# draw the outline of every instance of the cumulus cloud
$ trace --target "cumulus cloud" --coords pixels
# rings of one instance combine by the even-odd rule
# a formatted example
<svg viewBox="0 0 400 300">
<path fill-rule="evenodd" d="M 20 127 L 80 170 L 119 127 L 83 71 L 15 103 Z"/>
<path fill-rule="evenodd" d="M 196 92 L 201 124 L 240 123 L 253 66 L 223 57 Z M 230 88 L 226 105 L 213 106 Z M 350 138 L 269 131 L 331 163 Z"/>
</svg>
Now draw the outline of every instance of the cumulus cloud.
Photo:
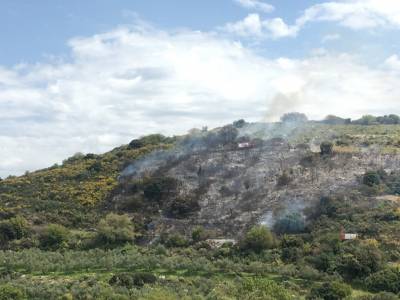
<svg viewBox="0 0 400 300">
<path fill-rule="evenodd" d="M 384 65 L 389 68 L 396 71 L 400 71 L 400 59 L 398 55 L 394 54 L 386 59 Z"/>
<path fill-rule="evenodd" d="M 319 118 L 331 113 L 351 117 L 366 113 L 400 112 L 398 104 L 400 79 L 396 73 L 383 68 L 374 69 L 360 63 L 353 57 L 346 55 L 321 54 L 300 60 L 286 58 L 272 59 L 258 55 L 238 42 L 213 34 L 191 31 L 171 32 L 140 27 L 122 27 L 105 33 L 83 38 L 75 38 L 70 41 L 71 61 L 40 63 L 0 69 L 0 176 L 16 174 L 50 165 L 63 159 L 76 152 L 103 152 L 141 135 L 158 132 L 166 134 L 181 134 L 193 127 L 218 126 L 240 118 L 251 120 L 276 120 L 284 112 L 296 110 L 307 113 L 311 118 Z"/>
<path fill-rule="evenodd" d="M 265 13 L 269 13 L 273 11 L 274 10 L 274 6 L 271 6 L 273 5 L 261 1 L 255 0 L 234 0 L 236 3 L 247 9 L 259 10 L 265 12 Z"/>
<path fill-rule="evenodd" d="M 290 25 L 280 18 L 267 19 L 263 20 L 257 15 L 258 20 L 254 15 L 249 15 L 243 20 L 227 24 L 225 29 L 230 32 L 245 36 L 256 38 L 273 38 L 294 37 L 306 24 L 314 22 L 334 22 L 351 29 L 355 30 L 381 28 L 400 28 L 400 1 L 394 0 L 344 0 L 342 1 L 336 1 L 324 2 L 310 6 Z M 255 24 L 256 20 L 258 26 L 256 31 L 242 29 L 247 28 Z M 253 23 L 249 24 L 252 19 Z"/>
<path fill-rule="evenodd" d="M 274 18 L 265 20 L 261 20 L 260 14 L 250 14 L 242 20 L 233 23 L 229 23 L 224 26 L 223 30 L 243 37 L 270 38 L 278 38 L 291 36 L 295 36 L 299 29 L 297 26 L 289 26 L 280 18 Z"/>
</svg>

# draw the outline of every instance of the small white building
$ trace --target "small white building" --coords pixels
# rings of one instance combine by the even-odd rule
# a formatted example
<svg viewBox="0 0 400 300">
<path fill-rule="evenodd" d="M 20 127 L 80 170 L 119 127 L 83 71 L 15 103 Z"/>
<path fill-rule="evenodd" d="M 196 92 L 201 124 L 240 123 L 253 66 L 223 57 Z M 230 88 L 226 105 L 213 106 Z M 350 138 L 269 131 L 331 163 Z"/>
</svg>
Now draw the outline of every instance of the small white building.
<svg viewBox="0 0 400 300">
<path fill-rule="evenodd" d="M 340 235 L 340 240 L 344 241 L 347 240 L 354 240 L 358 238 L 358 234 L 354 233 L 345 233 L 345 232 L 344 228 L 341 228 Z"/>
<path fill-rule="evenodd" d="M 221 247 L 225 244 L 230 244 L 234 245 L 238 242 L 236 240 L 232 239 L 207 239 L 206 241 L 208 245 L 214 248 L 219 248 Z"/>
<path fill-rule="evenodd" d="M 238 143 L 238 148 L 242 149 L 245 148 L 249 148 L 253 146 L 250 142 L 241 142 L 243 143 Z"/>
</svg>

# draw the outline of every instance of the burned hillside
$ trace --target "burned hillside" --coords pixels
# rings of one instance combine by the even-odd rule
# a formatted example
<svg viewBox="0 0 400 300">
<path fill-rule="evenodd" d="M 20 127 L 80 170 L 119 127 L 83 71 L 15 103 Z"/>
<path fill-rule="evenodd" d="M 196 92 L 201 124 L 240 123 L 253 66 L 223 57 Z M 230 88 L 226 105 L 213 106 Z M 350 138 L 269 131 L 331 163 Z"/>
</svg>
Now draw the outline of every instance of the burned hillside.
<svg viewBox="0 0 400 300">
<path fill-rule="evenodd" d="M 331 130 L 324 131 L 319 135 L 305 140 L 300 138 L 306 129 L 293 124 L 274 127 L 270 124 L 249 124 L 237 123 L 211 131 L 197 130 L 178 140 L 172 149 L 155 151 L 129 165 L 122 173 L 119 179 L 119 187 L 108 204 L 114 209 L 134 214 L 136 219 L 143 222 L 146 235 L 151 239 L 165 232 L 179 232 L 189 235 L 197 225 L 206 228 L 219 237 L 237 237 L 254 224 L 264 224 L 272 228 L 277 221 L 286 216 L 297 212 L 307 222 L 307 212 L 318 204 L 321 197 L 338 193 L 359 185 L 361 176 L 367 171 L 382 169 L 389 173 L 399 168 L 400 164 L 399 155 L 395 153 L 386 153 L 364 145 L 362 139 L 352 140 L 351 147 L 347 144 L 343 147 L 344 140 L 354 138 L 347 135 L 337 135 Z M 336 141 L 334 147 L 327 150 L 326 140 Z"/>
</svg>

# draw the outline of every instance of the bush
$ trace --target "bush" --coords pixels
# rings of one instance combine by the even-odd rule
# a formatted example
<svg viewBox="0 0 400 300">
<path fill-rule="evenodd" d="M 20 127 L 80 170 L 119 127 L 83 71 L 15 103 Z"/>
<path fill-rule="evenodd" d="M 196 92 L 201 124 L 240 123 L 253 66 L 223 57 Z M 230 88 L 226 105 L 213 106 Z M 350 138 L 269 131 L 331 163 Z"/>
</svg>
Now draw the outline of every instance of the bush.
<svg viewBox="0 0 400 300">
<path fill-rule="evenodd" d="M 240 119 L 238 120 L 233 122 L 233 126 L 236 128 L 242 128 L 246 125 L 246 121 L 244 119 Z"/>
<path fill-rule="evenodd" d="M 292 179 L 285 170 L 282 175 L 278 177 L 277 184 L 278 187 L 281 187 L 289 185 L 292 180 Z"/>
<path fill-rule="evenodd" d="M 280 117 L 281 122 L 286 123 L 304 123 L 308 121 L 308 119 L 306 115 L 302 113 L 296 112 L 290 112 L 292 113 L 287 113 Z"/>
<path fill-rule="evenodd" d="M 332 155 L 333 153 L 333 144 L 331 142 L 327 141 L 320 143 L 320 151 L 321 155 Z"/>
<path fill-rule="evenodd" d="M 243 283 L 241 287 L 238 292 L 238 296 L 237 299 L 251 299 L 282 300 L 286 300 L 293 299 L 291 293 L 285 288 L 271 280 L 256 278 L 246 278 Z"/>
<path fill-rule="evenodd" d="M 200 207 L 197 201 L 198 200 L 196 200 L 192 198 L 188 198 L 176 197 L 170 204 L 168 209 L 169 213 L 172 217 L 179 218 L 187 217 L 190 214 L 200 209 Z"/>
<path fill-rule="evenodd" d="M 157 281 L 157 277 L 151 273 L 147 272 L 141 272 L 139 273 L 122 273 L 113 275 L 109 281 L 109 284 L 112 285 L 122 286 L 128 288 L 128 289 L 136 287 L 141 287 L 145 285 L 143 284 L 152 284 L 156 282 Z"/>
<path fill-rule="evenodd" d="M 69 236 L 69 232 L 64 226 L 57 224 L 49 224 L 43 231 L 40 235 L 39 237 L 40 247 L 44 249 L 50 250 L 54 250 L 59 248 L 64 245 L 67 241 Z"/>
<path fill-rule="evenodd" d="M 206 240 L 208 238 L 209 234 L 203 227 L 197 226 L 199 227 L 194 228 L 192 232 L 192 238 L 193 242 L 197 243 L 198 242 Z"/>
<path fill-rule="evenodd" d="M 177 234 L 173 234 L 167 237 L 163 237 L 163 241 L 166 246 L 169 247 L 184 247 L 188 246 L 189 242 L 188 241 L 185 237 L 180 234 L 176 233 Z"/>
<path fill-rule="evenodd" d="M 347 285 L 339 282 L 328 282 L 324 283 L 321 285 L 317 285 L 313 286 L 309 294 L 306 299 L 313 300 L 321 299 L 326 300 L 337 300 L 344 299 L 350 296 L 352 292 L 351 288 Z"/>
<path fill-rule="evenodd" d="M 280 246 L 282 247 L 281 257 L 284 262 L 295 262 L 299 260 L 303 255 L 303 249 L 304 243 L 302 239 L 298 237 L 288 236 L 285 235 L 282 239 Z"/>
<path fill-rule="evenodd" d="M 177 180 L 171 177 L 157 177 L 153 178 L 148 178 L 144 179 L 143 184 L 143 191 L 144 195 L 148 200 L 157 202 L 159 203 L 167 198 L 176 191 L 178 184 Z"/>
<path fill-rule="evenodd" d="M 263 226 L 253 226 L 247 233 L 243 241 L 242 242 L 242 249 L 247 250 L 253 251 L 257 253 L 259 253 L 264 250 L 272 248 L 276 245 L 275 244 L 274 238 L 272 234 L 267 227 Z"/>
<path fill-rule="evenodd" d="M 141 139 L 135 139 L 130 142 L 128 146 L 129 149 L 139 149 L 139 148 L 151 145 L 156 145 L 172 143 L 174 140 L 174 138 L 166 137 L 160 134 L 152 134 L 139 138 Z"/>
<path fill-rule="evenodd" d="M 20 289 L 9 284 L 3 284 L 1 285 L 0 286 L 0 300 L 15 300 L 26 299 L 26 296 L 24 292 Z"/>
<path fill-rule="evenodd" d="M 134 225 L 131 221 L 128 215 L 119 215 L 111 213 L 99 222 L 97 229 L 98 230 L 97 237 L 98 242 L 103 244 L 110 245 L 120 245 L 128 242 L 132 242 L 135 236 L 135 230 Z"/>
<path fill-rule="evenodd" d="M 363 184 L 364 184 L 370 187 L 376 186 L 381 184 L 383 180 L 386 176 L 386 174 L 384 174 L 384 171 L 367 171 L 363 176 Z"/>
<path fill-rule="evenodd" d="M 331 218 L 336 217 L 338 211 L 343 200 L 335 197 L 325 196 L 321 197 L 321 198 L 317 207 L 316 213 L 317 217 L 322 216 L 320 215 L 325 215 Z"/>
<path fill-rule="evenodd" d="M 276 222 L 274 226 L 274 231 L 279 234 L 283 234 L 285 233 L 290 234 L 294 234 L 303 232 L 305 228 L 305 221 L 303 217 L 298 213 L 293 213 L 288 215 L 287 215 Z"/>
<path fill-rule="evenodd" d="M 349 124 L 351 123 L 351 119 L 346 119 L 333 115 L 330 115 L 326 116 L 322 122 L 322 123 L 326 124 L 335 125 L 340 125 Z"/>
<path fill-rule="evenodd" d="M 376 273 L 370 275 L 366 280 L 366 285 L 368 289 L 375 292 L 384 291 L 396 293 L 400 293 L 400 268 L 389 268 L 391 269 L 386 269 Z"/>
<path fill-rule="evenodd" d="M 11 219 L 0 222 L 0 242 L 6 243 L 6 242 L 22 238 L 28 236 L 29 231 L 29 227 L 28 223 L 25 218 L 24 218 L 20 216 L 16 216 L 18 217 L 11 218 Z"/>
<path fill-rule="evenodd" d="M 376 245 L 368 244 L 361 244 L 351 244 L 351 246 L 344 249 L 344 253 L 340 259 L 339 269 L 340 274 L 349 279 L 358 278 L 363 278 L 373 273 L 378 271 L 382 268 L 383 262 L 382 253 Z"/>
</svg>

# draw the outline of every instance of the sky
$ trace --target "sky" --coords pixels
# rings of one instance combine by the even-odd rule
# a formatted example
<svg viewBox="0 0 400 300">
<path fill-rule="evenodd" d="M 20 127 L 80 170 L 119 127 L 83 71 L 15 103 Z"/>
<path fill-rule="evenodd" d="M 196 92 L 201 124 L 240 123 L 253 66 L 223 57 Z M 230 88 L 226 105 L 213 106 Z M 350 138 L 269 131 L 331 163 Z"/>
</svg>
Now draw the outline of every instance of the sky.
<svg viewBox="0 0 400 300">
<path fill-rule="evenodd" d="M 312 119 L 320 119 L 329 114 L 355 118 L 365 114 L 378 114 L 400 113 L 400 40 L 396 38 L 400 32 L 400 0 L 296 0 L 201 0 L 85 0 L 1 0 L 0 5 L 0 176 L 17 175 L 58 163 L 77 152 L 101 153 L 149 133 L 182 134 L 193 128 L 220 126 L 242 118 L 251 121 L 275 121 L 285 112 L 296 111 L 305 113 Z"/>
</svg>

